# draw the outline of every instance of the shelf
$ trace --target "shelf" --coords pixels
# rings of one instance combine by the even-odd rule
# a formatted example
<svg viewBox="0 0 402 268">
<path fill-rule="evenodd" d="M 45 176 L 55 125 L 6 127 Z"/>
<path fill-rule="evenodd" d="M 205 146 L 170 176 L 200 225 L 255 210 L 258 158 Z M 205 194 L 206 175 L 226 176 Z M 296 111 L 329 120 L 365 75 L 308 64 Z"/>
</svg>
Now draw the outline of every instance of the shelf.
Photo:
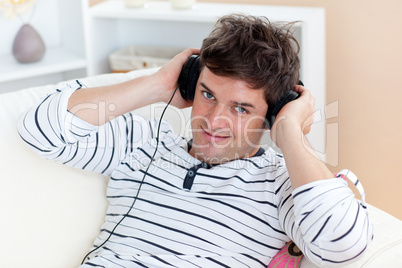
<svg viewBox="0 0 402 268">
<path fill-rule="evenodd" d="M 0 93 L 21 89 L 28 87 L 44 85 L 67 79 L 74 75 L 82 76 L 86 75 L 87 60 L 85 51 L 83 13 L 87 14 L 87 0 L 42 0 L 35 3 L 34 14 L 29 22 L 35 28 L 43 39 L 47 50 L 42 60 L 36 63 L 24 64 L 18 63 L 10 52 L 16 32 L 20 26 L 19 20 L 13 21 L 0 18 L 0 25 L 3 25 L 4 38 L 2 40 L 0 48 Z"/>
<path fill-rule="evenodd" d="M 123 0 L 111 0 L 100 3 L 90 9 L 90 17 L 95 18 L 122 19 L 137 19 L 185 22 L 190 22 L 211 23 L 215 22 L 217 18 L 229 13 L 241 13 L 265 16 L 269 17 L 273 21 L 285 21 L 302 20 L 314 14 L 315 9 L 319 10 L 321 8 L 291 7 L 261 5 L 239 4 L 205 3 L 200 2 L 196 3 L 192 9 L 172 9 L 169 1 L 151 1 L 143 8 L 126 8 Z"/>
<path fill-rule="evenodd" d="M 0 83 L 39 76 L 51 74 L 59 72 L 64 72 L 77 69 L 86 68 L 86 62 L 85 58 L 78 56 L 63 48 L 56 48 L 52 49 L 47 49 L 43 59 L 39 62 L 27 64 L 20 64 L 14 59 L 12 55 L 0 56 Z"/>
</svg>

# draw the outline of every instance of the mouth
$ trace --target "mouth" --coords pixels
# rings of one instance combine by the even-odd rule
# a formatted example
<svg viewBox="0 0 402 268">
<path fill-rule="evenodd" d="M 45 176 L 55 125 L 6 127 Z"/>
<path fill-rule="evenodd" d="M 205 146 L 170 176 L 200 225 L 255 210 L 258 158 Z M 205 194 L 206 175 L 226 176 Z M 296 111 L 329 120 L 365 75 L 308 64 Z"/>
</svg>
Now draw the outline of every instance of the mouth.
<svg viewBox="0 0 402 268">
<path fill-rule="evenodd" d="M 227 140 L 231 138 L 231 135 L 224 135 L 212 132 L 202 127 L 201 128 L 203 132 L 203 135 L 206 140 L 213 142 L 221 142 Z"/>
</svg>

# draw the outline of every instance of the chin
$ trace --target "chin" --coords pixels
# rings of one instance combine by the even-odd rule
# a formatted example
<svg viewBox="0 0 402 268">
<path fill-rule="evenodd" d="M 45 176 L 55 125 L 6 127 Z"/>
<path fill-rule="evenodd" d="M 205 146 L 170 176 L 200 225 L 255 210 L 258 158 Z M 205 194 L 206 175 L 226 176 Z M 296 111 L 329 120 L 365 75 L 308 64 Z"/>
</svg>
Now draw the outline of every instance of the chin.
<svg viewBox="0 0 402 268">
<path fill-rule="evenodd" d="M 231 161 L 232 160 L 223 149 L 211 148 L 206 147 L 204 148 L 199 148 L 194 150 L 195 154 L 195 156 L 198 160 L 211 164 L 219 164 Z"/>
</svg>

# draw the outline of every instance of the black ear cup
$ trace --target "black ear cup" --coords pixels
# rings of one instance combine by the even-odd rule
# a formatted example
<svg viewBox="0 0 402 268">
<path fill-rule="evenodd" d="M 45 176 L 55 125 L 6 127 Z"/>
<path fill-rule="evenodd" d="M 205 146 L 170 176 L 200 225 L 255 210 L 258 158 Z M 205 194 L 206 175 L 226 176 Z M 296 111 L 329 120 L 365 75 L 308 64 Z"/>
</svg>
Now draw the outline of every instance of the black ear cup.
<svg viewBox="0 0 402 268">
<path fill-rule="evenodd" d="M 300 97 L 300 94 L 299 94 L 292 90 L 290 90 L 283 96 L 280 99 L 277 103 L 268 107 L 267 116 L 266 114 L 267 126 L 270 130 L 275 121 L 277 115 L 282 108 L 288 103 Z M 298 84 L 304 86 L 304 84 L 300 80 Z"/>
<path fill-rule="evenodd" d="M 267 121 L 267 126 L 270 130 L 273 125 L 275 121 L 277 115 L 282 108 L 284 106 L 291 101 L 297 99 L 300 95 L 294 91 L 292 90 L 286 93 L 276 104 L 272 105 L 269 106 L 268 109 L 266 117 Z"/>
<path fill-rule="evenodd" d="M 200 59 L 199 55 L 192 55 L 187 61 L 185 65 L 183 67 L 178 80 L 180 92 L 183 98 L 187 100 L 193 100 L 194 98 L 196 86 L 200 74 L 199 63 Z"/>
</svg>

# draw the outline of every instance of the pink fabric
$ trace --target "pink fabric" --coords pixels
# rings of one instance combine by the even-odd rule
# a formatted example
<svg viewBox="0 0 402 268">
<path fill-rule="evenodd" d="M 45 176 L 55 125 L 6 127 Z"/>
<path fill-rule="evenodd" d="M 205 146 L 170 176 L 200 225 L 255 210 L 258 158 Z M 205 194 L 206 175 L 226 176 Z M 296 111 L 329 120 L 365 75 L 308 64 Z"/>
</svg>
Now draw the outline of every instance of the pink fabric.
<svg viewBox="0 0 402 268">
<path fill-rule="evenodd" d="M 290 241 L 277 253 L 271 261 L 268 266 L 268 268 L 296 268 L 301 267 L 301 263 L 303 256 L 302 252 L 299 249 L 292 241 Z"/>
</svg>

